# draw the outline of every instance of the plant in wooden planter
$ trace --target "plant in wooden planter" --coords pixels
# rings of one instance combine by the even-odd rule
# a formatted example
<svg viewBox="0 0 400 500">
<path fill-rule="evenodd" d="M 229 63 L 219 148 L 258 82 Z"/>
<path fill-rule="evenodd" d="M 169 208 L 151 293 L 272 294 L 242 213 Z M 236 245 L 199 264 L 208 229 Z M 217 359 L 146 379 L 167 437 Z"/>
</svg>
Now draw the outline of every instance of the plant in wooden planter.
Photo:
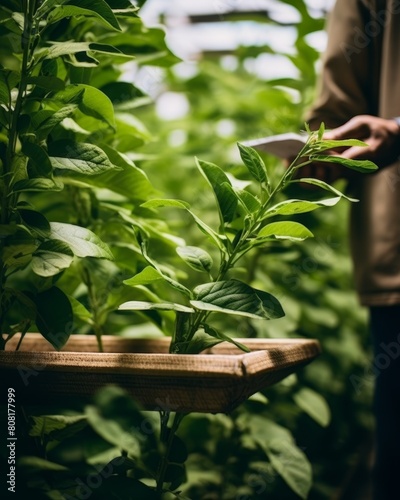
<svg viewBox="0 0 400 500">
<path fill-rule="evenodd" d="M 235 269 L 246 255 L 254 250 L 278 243 L 299 242 L 313 235 L 303 224 L 290 220 L 291 216 L 312 211 L 324 207 L 334 206 L 342 198 L 355 201 L 323 181 L 312 178 L 299 178 L 298 172 L 303 167 L 315 161 L 340 164 L 360 172 L 369 172 L 378 168 L 370 161 L 349 161 L 337 156 L 324 154 L 328 150 L 364 143 L 356 140 L 334 141 L 323 139 L 324 128 L 322 124 L 318 132 L 309 132 L 309 139 L 282 176 L 273 184 L 264 162 L 255 149 L 239 144 L 240 156 L 250 175 L 244 182 L 227 175 L 222 168 L 214 164 L 196 159 L 197 166 L 215 196 L 218 227 L 213 227 L 200 218 L 185 201 L 172 199 L 151 199 L 141 206 L 149 209 L 174 208 L 186 211 L 217 252 L 219 260 L 215 263 L 205 248 L 186 246 L 177 247 L 177 253 L 190 268 L 210 278 L 190 289 L 163 270 L 164 262 L 158 262 L 151 257 L 151 245 L 148 237 L 143 231 L 137 230 L 137 237 L 144 257 L 148 264 L 142 271 L 123 283 L 130 286 L 147 286 L 161 281 L 185 298 L 183 304 L 160 300 L 156 302 L 131 301 L 121 304 L 120 310 L 175 310 L 176 320 L 170 347 L 170 353 L 196 353 L 224 341 L 229 341 L 246 351 L 245 347 L 212 326 L 209 320 L 212 313 L 244 316 L 255 319 L 275 319 L 283 316 L 284 312 L 277 298 L 265 291 L 254 288 L 249 284 L 235 277 Z M 282 199 L 282 192 L 295 183 L 311 184 L 335 197 L 316 199 Z"/>
</svg>

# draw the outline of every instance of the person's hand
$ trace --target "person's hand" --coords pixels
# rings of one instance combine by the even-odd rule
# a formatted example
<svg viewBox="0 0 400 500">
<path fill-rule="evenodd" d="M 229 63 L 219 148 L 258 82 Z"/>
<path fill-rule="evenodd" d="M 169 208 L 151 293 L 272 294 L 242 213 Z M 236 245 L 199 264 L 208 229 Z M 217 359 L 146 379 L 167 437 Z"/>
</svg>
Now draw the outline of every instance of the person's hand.
<svg viewBox="0 0 400 500">
<path fill-rule="evenodd" d="M 347 148 L 339 154 L 345 158 L 361 160 L 371 160 L 380 167 L 386 166 L 399 159 L 400 153 L 400 127 L 394 120 L 381 118 L 369 115 L 358 115 L 351 119 L 343 125 L 329 131 L 324 134 L 323 138 L 328 140 L 359 139 L 369 145 L 367 147 L 357 146 Z"/>
</svg>

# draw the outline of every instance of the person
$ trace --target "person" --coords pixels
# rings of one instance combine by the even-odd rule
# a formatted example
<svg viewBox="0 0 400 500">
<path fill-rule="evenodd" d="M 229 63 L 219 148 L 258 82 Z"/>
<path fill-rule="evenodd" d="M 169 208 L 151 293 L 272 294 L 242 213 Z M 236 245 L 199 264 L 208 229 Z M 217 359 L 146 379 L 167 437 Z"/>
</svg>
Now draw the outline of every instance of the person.
<svg viewBox="0 0 400 500">
<path fill-rule="evenodd" d="M 328 19 L 327 31 L 328 35 L 327 46 L 322 59 L 322 66 L 317 96 L 306 117 L 311 129 L 318 129 L 322 121 L 330 130 L 323 136 L 328 139 L 358 138 L 367 143 L 367 147 L 350 147 L 344 151 L 335 153 L 347 158 L 372 160 L 379 166 L 374 174 L 361 174 L 326 163 L 323 176 L 329 181 L 348 174 L 348 187 L 359 202 L 352 204 L 350 218 L 350 245 L 353 264 L 355 285 L 361 304 L 368 307 L 375 365 L 381 367 L 375 378 L 374 398 L 375 440 L 373 479 L 373 500 L 393 500 L 400 497 L 398 470 L 400 462 L 400 160 L 400 54 L 400 0 L 336 0 Z M 321 165 L 317 168 L 320 176 Z"/>
</svg>

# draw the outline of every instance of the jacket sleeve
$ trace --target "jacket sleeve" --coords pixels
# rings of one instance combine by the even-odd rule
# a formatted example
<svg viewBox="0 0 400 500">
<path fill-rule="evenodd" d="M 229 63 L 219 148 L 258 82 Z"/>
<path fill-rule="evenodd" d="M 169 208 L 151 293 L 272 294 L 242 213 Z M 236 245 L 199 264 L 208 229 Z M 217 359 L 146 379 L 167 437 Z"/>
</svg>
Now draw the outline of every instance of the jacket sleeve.
<svg viewBox="0 0 400 500">
<path fill-rule="evenodd" d="M 381 41 L 379 36 L 368 36 L 368 28 L 372 18 L 370 8 L 361 0 L 337 0 L 329 16 L 327 30 L 328 36 L 327 47 L 322 60 L 322 68 L 317 89 L 317 96 L 313 105 L 306 115 L 305 119 L 312 129 L 317 129 L 322 120 L 329 129 L 341 125 L 357 114 L 377 114 L 377 103 L 379 68 L 372 68 L 373 61 L 377 60 L 374 54 L 379 48 Z"/>
</svg>

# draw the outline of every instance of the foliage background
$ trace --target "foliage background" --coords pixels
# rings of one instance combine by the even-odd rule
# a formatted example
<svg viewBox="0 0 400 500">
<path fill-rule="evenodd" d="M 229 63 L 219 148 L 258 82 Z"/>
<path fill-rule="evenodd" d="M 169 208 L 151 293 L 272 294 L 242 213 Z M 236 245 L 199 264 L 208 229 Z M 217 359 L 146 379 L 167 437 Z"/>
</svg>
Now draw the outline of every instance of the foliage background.
<svg viewBox="0 0 400 500">
<path fill-rule="evenodd" d="M 70 267 L 57 282 L 58 287 L 76 300 L 74 307 L 78 322 L 76 331 L 83 333 L 111 332 L 128 336 L 160 335 L 159 325 L 167 329 L 171 319 L 168 315 L 133 315 L 115 313 L 115 305 L 132 297 L 132 290 L 121 286 L 121 281 L 137 272 L 144 265 L 128 223 L 106 209 L 111 203 L 130 211 L 133 220 L 147 229 L 154 239 L 154 253 L 170 258 L 170 269 L 192 282 L 196 278 L 188 271 L 184 271 L 174 256 L 175 241 L 169 234 L 171 229 L 189 244 L 201 246 L 199 233 L 189 220 L 172 210 L 165 213 L 165 220 L 153 218 L 139 207 L 140 202 L 158 191 L 164 196 L 187 200 L 205 220 L 214 218 L 213 202 L 195 166 L 194 156 L 220 165 L 240 179 L 244 175 L 235 142 L 255 137 L 303 129 L 303 113 L 311 101 L 316 83 L 316 64 L 320 55 L 307 41 L 306 35 L 323 27 L 325 20 L 312 18 L 303 0 L 284 0 L 299 12 L 294 53 L 287 55 L 299 73 L 293 78 L 268 80 L 250 72 L 251 62 L 264 53 L 276 53 L 270 46 L 239 47 L 228 65 L 225 56 L 205 55 L 196 64 L 194 73 L 187 77 L 179 71 L 176 58 L 166 50 L 160 30 L 146 30 L 139 22 L 131 34 L 135 41 L 136 66 L 128 68 L 104 57 L 107 71 L 83 70 L 74 74 L 75 83 L 88 83 L 104 91 L 113 103 L 118 133 L 111 132 L 103 123 L 99 133 L 97 121 L 81 116 L 70 132 L 117 150 L 142 169 L 146 176 L 135 195 L 128 200 L 123 185 L 110 191 L 99 185 L 77 189 L 73 184 L 60 196 L 36 195 L 35 203 L 50 219 L 59 216 L 67 222 L 85 223 L 110 245 L 117 258 L 114 263 L 89 259 Z M 279 298 L 286 312 L 286 318 L 269 322 L 246 320 L 224 323 L 224 332 L 235 337 L 308 337 L 320 339 L 324 354 L 300 372 L 243 405 L 231 415 L 189 415 L 178 432 L 188 450 L 188 470 L 183 492 L 192 499 L 217 499 L 298 498 L 295 477 L 301 483 L 308 474 L 306 456 L 313 467 L 313 482 L 309 499 L 330 499 L 349 484 L 360 460 L 367 455 L 372 425 L 370 407 L 373 377 L 369 375 L 369 345 L 365 312 L 359 307 L 352 287 L 351 266 L 347 250 L 347 205 L 343 202 L 333 209 L 299 216 L 315 234 L 314 240 L 285 249 L 280 246 L 252 256 L 239 272 L 250 276 L 253 286 L 268 290 Z M 75 426 L 73 435 L 45 444 L 42 458 L 85 473 L 111 451 L 92 429 L 81 429 Z M 161 120 L 154 103 L 139 89 L 129 88 L 123 100 L 115 81 L 140 76 L 143 83 L 143 71 L 150 86 L 154 83 L 153 99 L 183 94 L 189 105 L 187 113 L 177 119 Z M 255 448 L 248 445 L 249 436 L 279 436 L 280 445 L 276 451 L 263 442 Z M 274 158 L 265 156 L 269 172 L 281 172 L 285 166 Z M 262 23 L 266 30 L 272 21 L 265 18 L 245 16 L 247 22 Z M 94 33 L 104 41 L 117 42 L 117 35 L 108 38 L 97 25 Z M 79 408 L 48 408 L 60 414 L 76 414 Z M 282 447 L 288 440 L 285 429 L 292 434 L 297 446 Z M 37 443 L 31 444 L 20 453 L 31 456 Z M 31 472 L 45 466 L 37 460 L 31 469 L 27 460 L 26 465 Z M 97 283 L 87 279 L 97 275 Z M 55 490 L 51 498 L 60 498 Z"/>
</svg>

